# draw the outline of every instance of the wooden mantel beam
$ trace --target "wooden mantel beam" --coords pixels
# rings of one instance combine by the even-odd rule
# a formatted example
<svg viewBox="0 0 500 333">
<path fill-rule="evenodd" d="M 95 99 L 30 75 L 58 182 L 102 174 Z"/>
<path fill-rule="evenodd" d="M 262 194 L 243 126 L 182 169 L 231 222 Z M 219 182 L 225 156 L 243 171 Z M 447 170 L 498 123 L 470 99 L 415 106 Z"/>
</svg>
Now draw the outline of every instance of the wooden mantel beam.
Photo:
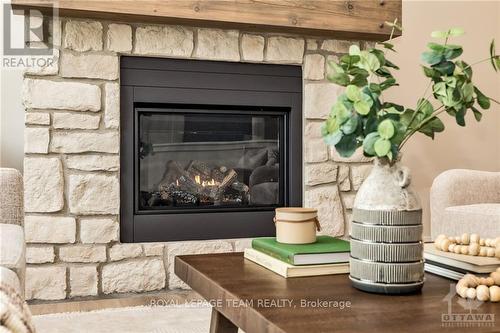
<svg viewBox="0 0 500 333">
<path fill-rule="evenodd" d="M 250 30 L 272 31 L 357 39 L 386 40 L 390 33 L 390 29 L 383 21 L 393 21 L 396 17 L 400 23 L 402 9 L 401 0 L 225 0 L 109 0 L 105 1 L 95 0 L 12 0 L 13 8 L 32 8 L 47 12 L 55 5 L 59 10 L 59 15 L 66 16 L 105 19 L 129 22 L 147 22 L 181 24 L 200 26 L 216 26 L 224 28 L 236 28 Z"/>
</svg>

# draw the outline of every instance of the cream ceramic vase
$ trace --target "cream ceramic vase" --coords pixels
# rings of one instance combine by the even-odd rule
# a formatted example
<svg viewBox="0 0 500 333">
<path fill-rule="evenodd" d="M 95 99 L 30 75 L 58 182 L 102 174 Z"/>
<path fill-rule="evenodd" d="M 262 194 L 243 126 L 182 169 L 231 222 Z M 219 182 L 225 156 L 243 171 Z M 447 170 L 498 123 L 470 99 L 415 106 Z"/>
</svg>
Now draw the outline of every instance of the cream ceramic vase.
<svg viewBox="0 0 500 333">
<path fill-rule="evenodd" d="M 397 294 L 414 292 L 422 289 L 424 278 L 422 231 L 422 210 L 418 196 L 411 186 L 411 177 L 408 168 L 401 165 L 399 161 L 391 163 L 386 159 L 375 159 L 372 171 L 363 183 L 356 196 L 353 211 L 353 220 L 351 228 L 351 244 L 350 279 L 355 287 L 364 291 L 389 294 Z"/>
</svg>

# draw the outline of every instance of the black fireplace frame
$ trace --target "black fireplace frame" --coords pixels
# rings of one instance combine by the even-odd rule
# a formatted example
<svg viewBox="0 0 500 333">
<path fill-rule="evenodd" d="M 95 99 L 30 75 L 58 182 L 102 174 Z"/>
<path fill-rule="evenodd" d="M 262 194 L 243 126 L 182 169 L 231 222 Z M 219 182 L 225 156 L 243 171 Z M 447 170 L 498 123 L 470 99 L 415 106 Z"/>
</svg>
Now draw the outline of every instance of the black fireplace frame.
<svg viewBox="0 0 500 333">
<path fill-rule="evenodd" d="M 137 211 L 137 152 L 135 139 L 137 135 L 137 117 L 138 111 L 151 108 L 157 110 L 178 105 L 193 109 L 202 108 L 209 106 L 215 109 L 239 109 L 284 114 L 285 124 L 283 132 L 286 156 L 280 156 L 284 175 L 284 206 L 302 206 L 302 71 L 300 66 L 286 65 L 238 63 L 211 61 L 151 58 L 123 56 L 120 63 L 121 73 L 120 109 L 121 115 L 120 192 L 121 196 L 120 219 L 120 234 L 121 242 L 143 242 L 216 239 L 268 236 L 274 235 L 274 226 L 272 220 L 274 213 L 272 208 L 209 209 L 183 210 L 169 212 L 161 211 L 141 212 Z"/>
</svg>

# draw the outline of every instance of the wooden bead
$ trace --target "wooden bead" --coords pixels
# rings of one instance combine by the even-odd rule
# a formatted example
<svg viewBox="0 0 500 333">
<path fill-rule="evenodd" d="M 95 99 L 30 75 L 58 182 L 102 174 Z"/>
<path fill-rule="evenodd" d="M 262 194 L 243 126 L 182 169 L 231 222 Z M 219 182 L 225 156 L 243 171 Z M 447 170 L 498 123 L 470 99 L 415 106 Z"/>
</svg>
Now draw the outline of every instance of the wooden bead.
<svg viewBox="0 0 500 333">
<path fill-rule="evenodd" d="M 441 240 L 443 239 L 437 238 L 436 239 L 434 242 L 434 245 L 437 250 L 441 250 Z"/>
<path fill-rule="evenodd" d="M 495 255 L 495 248 L 489 247 L 487 249 L 487 256 L 490 257 L 494 257 Z"/>
<path fill-rule="evenodd" d="M 500 268 L 499 266 L 496 270 L 496 272 L 500 272 Z"/>
<path fill-rule="evenodd" d="M 488 301 L 489 299 L 489 289 L 487 286 L 483 285 L 479 285 L 476 289 L 476 296 L 478 300 L 483 301 Z"/>
<path fill-rule="evenodd" d="M 468 246 L 461 246 L 461 248 L 460 253 L 464 255 L 467 255 L 468 253 Z"/>
<path fill-rule="evenodd" d="M 462 298 L 466 298 L 466 293 L 468 289 L 469 288 L 465 285 L 461 284 L 457 284 L 456 286 L 456 290 L 457 294 L 461 296 Z"/>
<path fill-rule="evenodd" d="M 466 297 L 467 298 L 473 300 L 476 298 L 476 289 L 474 288 L 467 288 L 465 293 Z"/>
<path fill-rule="evenodd" d="M 490 273 L 490 277 L 494 280 L 494 284 L 496 285 L 500 285 L 500 271 L 497 271 Z"/>
<path fill-rule="evenodd" d="M 446 239 L 442 239 L 441 242 L 440 246 L 442 251 L 448 251 L 448 248 L 451 243 L 450 240 L 445 238 Z"/>
<path fill-rule="evenodd" d="M 479 257 L 480 256 L 485 257 L 487 254 L 487 247 L 482 246 L 483 247 L 480 247 Z"/>
<path fill-rule="evenodd" d="M 498 286 L 491 286 L 489 289 L 489 297 L 491 302 L 496 302 L 500 301 L 500 287 Z"/>
<path fill-rule="evenodd" d="M 480 278 L 479 278 L 472 274 L 468 273 L 463 276 L 461 280 L 467 287 L 471 287 L 473 288 L 480 284 Z"/>
<path fill-rule="evenodd" d="M 461 244 L 466 245 L 468 245 L 470 241 L 470 238 L 468 233 L 464 233 L 463 235 L 462 233 L 461 240 Z"/>
<path fill-rule="evenodd" d="M 456 236 L 455 239 L 455 240 L 457 244 L 461 244 L 461 237 L 460 236 Z"/>
<path fill-rule="evenodd" d="M 492 277 L 488 277 L 484 279 L 484 283 L 481 283 L 489 287 L 490 286 L 494 285 L 495 283 L 493 278 Z"/>
<path fill-rule="evenodd" d="M 454 247 L 457 245 L 453 243 L 451 244 L 450 244 L 448 248 L 448 252 L 449 252 L 453 253 L 454 251 Z"/>
<path fill-rule="evenodd" d="M 455 245 L 454 249 L 454 253 L 459 254 L 461 253 L 461 250 L 462 246 L 460 245 Z"/>
<path fill-rule="evenodd" d="M 484 238 L 480 238 L 479 244 L 481 245 L 479 246 L 485 246 L 485 239 Z"/>
<path fill-rule="evenodd" d="M 471 243 L 468 250 L 470 255 L 477 256 L 479 254 L 480 248 L 479 244 L 477 243 Z"/>
<path fill-rule="evenodd" d="M 485 241 L 485 245 L 489 247 L 491 246 L 491 241 L 493 241 L 489 238 L 488 237 Z"/>
<path fill-rule="evenodd" d="M 471 244 L 475 243 L 479 243 L 479 240 L 480 238 L 478 234 L 471 234 L 470 237 L 470 242 Z"/>
</svg>

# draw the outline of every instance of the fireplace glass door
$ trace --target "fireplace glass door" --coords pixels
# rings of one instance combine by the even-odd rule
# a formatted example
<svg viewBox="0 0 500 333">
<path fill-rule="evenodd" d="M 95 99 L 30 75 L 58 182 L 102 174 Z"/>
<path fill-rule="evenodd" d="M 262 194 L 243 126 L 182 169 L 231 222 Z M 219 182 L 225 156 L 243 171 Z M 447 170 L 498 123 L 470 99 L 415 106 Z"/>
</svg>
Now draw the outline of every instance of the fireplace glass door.
<svg viewBox="0 0 500 333">
<path fill-rule="evenodd" d="M 255 110 L 185 109 L 176 107 L 156 109 L 147 108 L 137 109 L 138 130 L 136 144 L 138 171 L 138 196 L 136 203 L 139 212 L 163 211 L 168 212 L 205 209 L 210 210 L 256 209 L 271 208 L 284 205 L 283 141 L 285 116 L 284 112 L 266 110 Z"/>
</svg>

